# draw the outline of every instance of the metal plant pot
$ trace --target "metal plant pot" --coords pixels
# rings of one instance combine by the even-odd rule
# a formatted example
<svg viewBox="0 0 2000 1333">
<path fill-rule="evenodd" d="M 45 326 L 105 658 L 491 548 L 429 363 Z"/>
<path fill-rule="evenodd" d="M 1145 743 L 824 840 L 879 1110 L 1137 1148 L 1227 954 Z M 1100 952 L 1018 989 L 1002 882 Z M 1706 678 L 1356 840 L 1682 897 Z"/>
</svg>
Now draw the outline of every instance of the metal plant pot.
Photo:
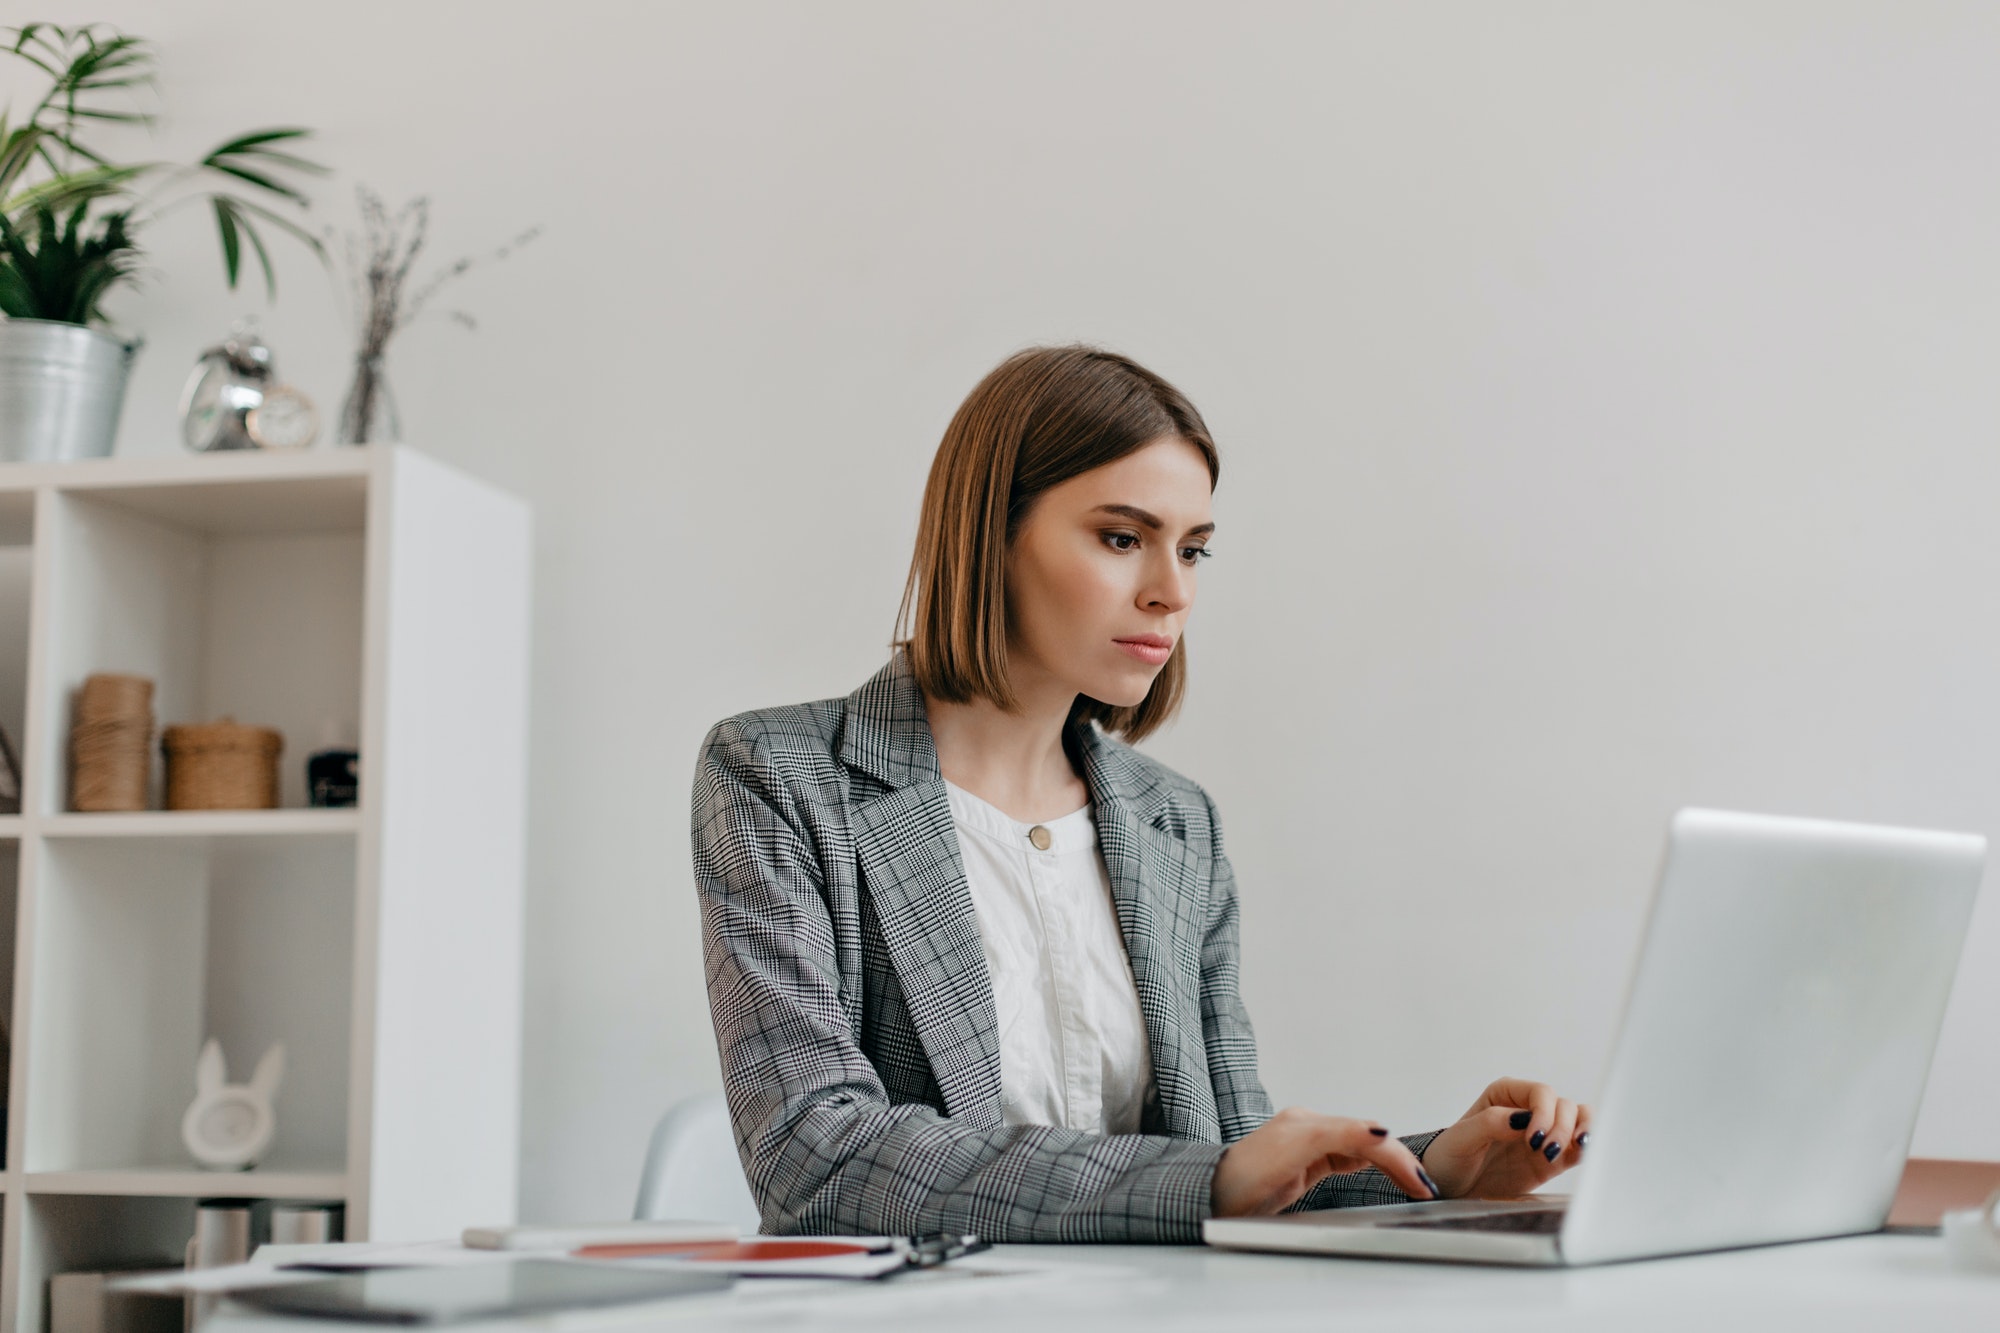
<svg viewBox="0 0 2000 1333">
<path fill-rule="evenodd" d="M 124 341 L 100 331 L 73 324 L 34 319 L 0 318 L 0 462 L 58 461 L 109 456 L 112 451 L 130 369 L 141 340 Z"/>
</svg>

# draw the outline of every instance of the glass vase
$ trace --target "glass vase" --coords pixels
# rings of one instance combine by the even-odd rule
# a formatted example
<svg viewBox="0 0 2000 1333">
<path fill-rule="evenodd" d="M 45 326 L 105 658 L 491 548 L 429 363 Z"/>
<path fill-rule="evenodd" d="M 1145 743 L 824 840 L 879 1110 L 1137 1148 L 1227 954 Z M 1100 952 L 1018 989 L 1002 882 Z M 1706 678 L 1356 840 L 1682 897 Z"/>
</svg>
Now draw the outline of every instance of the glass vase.
<svg viewBox="0 0 2000 1333">
<path fill-rule="evenodd" d="M 356 359 L 354 377 L 342 409 L 339 436 L 339 443 L 353 445 L 399 441 L 401 437 L 399 416 L 381 356 Z"/>
</svg>

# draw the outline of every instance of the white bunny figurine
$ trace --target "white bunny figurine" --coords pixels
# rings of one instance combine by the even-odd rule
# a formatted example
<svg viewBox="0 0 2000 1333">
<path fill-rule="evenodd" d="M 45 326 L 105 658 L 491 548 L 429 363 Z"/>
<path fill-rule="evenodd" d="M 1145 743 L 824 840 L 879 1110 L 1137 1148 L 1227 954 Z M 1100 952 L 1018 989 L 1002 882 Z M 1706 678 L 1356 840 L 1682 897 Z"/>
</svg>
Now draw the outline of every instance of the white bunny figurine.
<svg viewBox="0 0 2000 1333">
<path fill-rule="evenodd" d="M 275 1128 L 273 1101 L 284 1073 L 285 1055 L 283 1043 L 274 1043 L 261 1058 L 248 1085 L 227 1085 L 225 1060 L 218 1041 L 212 1037 L 205 1043 L 196 1065 L 197 1094 L 183 1117 L 182 1134 L 187 1148 L 202 1166 L 212 1169 L 249 1169 L 270 1146 Z"/>
</svg>

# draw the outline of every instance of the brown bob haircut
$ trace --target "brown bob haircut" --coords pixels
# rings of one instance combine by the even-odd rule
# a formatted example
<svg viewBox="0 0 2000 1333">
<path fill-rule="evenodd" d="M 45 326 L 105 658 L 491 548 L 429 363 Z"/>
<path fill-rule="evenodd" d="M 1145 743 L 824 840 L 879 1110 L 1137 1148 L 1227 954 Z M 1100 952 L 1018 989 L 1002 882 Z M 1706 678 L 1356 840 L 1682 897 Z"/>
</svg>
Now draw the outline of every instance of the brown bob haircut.
<svg viewBox="0 0 2000 1333">
<path fill-rule="evenodd" d="M 1040 494 L 1080 474 L 1116 461 L 1163 437 L 1181 438 L 1201 451 L 1214 483 L 1220 477 L 1217 449 L 1197 409 L 1173 385 L 1124 356 L 1086 345 L 1032 347 L 1007 358 L 975 387 L 951 419 L 932 463 L 924 495 L 919 530 L 892 647 L 904 647 L 917 682 L 927 696 L 960 703 L 983 697 L 1009 712 L 1018 706 L 1008 678 L 1005 579 L 1008 545 Z M 1139 704 L 1120 707 L 1079 695 L 1069 722 L 1093 721 L 1134 743 L 1171 720 L 1180 707 L 1186 684 L 1186 651 L 1183 637 Z"/>
</svg>

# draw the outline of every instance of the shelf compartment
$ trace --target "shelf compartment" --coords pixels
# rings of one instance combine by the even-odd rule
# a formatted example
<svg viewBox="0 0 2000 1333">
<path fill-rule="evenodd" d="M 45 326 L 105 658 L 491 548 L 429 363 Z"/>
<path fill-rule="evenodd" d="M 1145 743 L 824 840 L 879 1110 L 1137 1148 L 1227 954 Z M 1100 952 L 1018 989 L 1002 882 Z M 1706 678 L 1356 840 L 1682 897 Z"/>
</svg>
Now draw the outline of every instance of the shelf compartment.
<svg viewBox="0 0 2000 1333">
<path fill-rule="evenodd" d="M 70 491 L 205 537 L 359 533 L 365 524 L 368 482 L 364 474 L 233 480 L 190 479 L 167 485 L 102 486 Z"/>
<path fill-rule="evenodd" d="M 26 493 L 38 489 L 120 491 L 166 487 L 204 489 L 244 482 L 268 483 L 315 482 L 334 486 L 370 475 L 394 461 L 396 446 L 375 445 L 286 451 L 244 450 L 41 462 L 0 464 L 0 501 L 9 493 Z"/>
<path fill-rule="evenodd" d="M 0 997 L 5 997 L 6 1010 L 0 1010 L 11 1015 L 17 952 L 16 945 L 20 859 L 20 841 L 4 829 L 0 829 Z M 11 1166 L 5 1155 L 8 1116 L 7 1103 L 11 1081 L 11 1040 L 0 1043 L 0 1165 Z M 11 1039 L 12 1021 L 10 1016 L 7 1031 Z"/>
<path fill-rule="evenodd" d="M 282 1166 L 241 1172 L 209 1171 L 179 1165 L 96 1170 L 32 1172 L 24 1177 L 26 1193 L 47 1195 L 188 1198 L 227 1196 L 270 1199 L 345 1200 L 347 1187 L 345 1174 L 338 1170 L 289 1169 Z"/>
<path fill-rule="evenodd" d="M 233 811 L 158 811 L 123 813 L 67 813 L 36 820 L 37 831 L 46 838 L 296 838 L 352 835 L 361 829 L 360 811 L 350 808 L 318 808 L 312 809 Z"/>
<path fill-rule="evenodd" d="M 19 1215 L 23 1219 L 25 1244 L 21 1249 L 14 1328 L 25 1333 L 48 1328 L 49 1279 L 59 1273 L 134 1267 L 181 1268 L 194 1224 L 194 1198 L 39 1196 L 29 1195 Z"/>
<path fill-rule="evenodd" d="M 0 546 L 28 546 L 32 542 L 34 523 L 35 496 L 33 490 L 21 489 L 0 489 Z"/>
<path fill-rule="evenodd" d="M 155 681 L 153 713 L 158 727 L 230 716 L 242 723 L 275 727 L 282 735 L 279 805 L 307 809 L 306 759 L 328 739 L 353 745 L 360 722 L 367 541 L 363 530 L 366 478 L 346 476 L 316 479 L 69 490 L 53 495 L 40 553 L 52 563 L 45 579 L 62 614 L 50 617 L 49 682 L 33 722 L 48 729 L 53 743 L 40 747 L 39 814 L 58 814 L 68 806 L 68 736 L 75 692 L 93 672 L 129 672 Z M 149 807 L 163 804 L 163 769 L 156 741 L 150 753 Z M 304 522 L 316 512 L 322 521 L 313 531 L 268 531 L 278 520 Z"/>
<path fill-rule="evenodd" d="M 27 690 L 33 573 L 32 513 L 24 526 L 11 525 L 6 517 L 10 496 L 0 495 L 0 725 L 12 743 L 17 762 L 26 763 Z"/>
<path fill-rule="evenodd" d="M 22 1166 L 27 1173 L 142 1172 L 189 1159 L 180 1137 L 181 1119 L 194 1094 L 194 1061 L 210 1035 L 221 1041 L 232 1082 L 244 1082 L 271 1041 L 285 1041 L 287 1069 L 275 1102 L 274 1162 L 313 1164 L 318 1174 L 345 1170 L 357 839 L 337 836 L 256 838 L 48 838 L 38 845 L 32 912 L 35 963 L 29 983 L 28 1089 Z M 228 1192 L 227 1175 L 217 1175 L 215 1192 Z"/>
</svg>

